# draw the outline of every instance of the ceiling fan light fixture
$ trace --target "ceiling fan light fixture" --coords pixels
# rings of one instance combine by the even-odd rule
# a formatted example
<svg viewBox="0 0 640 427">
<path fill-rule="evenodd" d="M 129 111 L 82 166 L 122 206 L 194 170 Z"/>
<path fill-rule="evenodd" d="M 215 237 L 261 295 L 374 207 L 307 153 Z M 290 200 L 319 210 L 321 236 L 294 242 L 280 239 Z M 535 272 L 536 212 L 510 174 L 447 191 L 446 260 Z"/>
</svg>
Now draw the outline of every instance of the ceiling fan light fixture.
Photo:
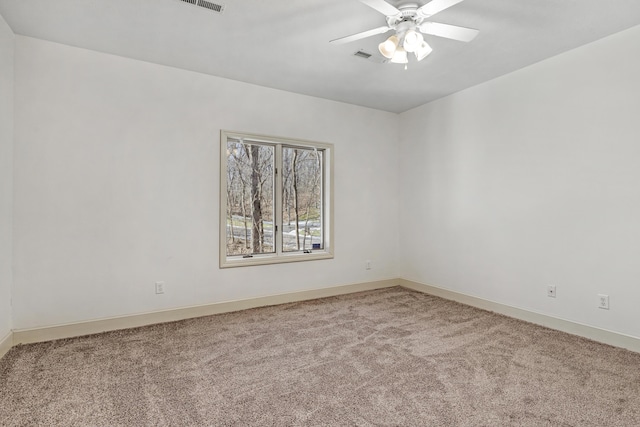
<svg viewBox="0 0 640 427">
<path fill-rule="evenodd" d="M 393 35 L 378 44 L 379 53 L 390 62 L 404 64 L 406 71 L 408 62 L 408 53 L 413 53 L 417 61 L 421 61 L 432 52 L 432 48 L 427 44 L 423 35 L 440 37 L 465 42 L 469 42 L 478 34 L 479 30 L 459 26 L 428 21 L 431 16 L 443 11 L 463 1 L 464 0 L 416 0 L 359 0 L 386 16 L 386 25 L 380 27 L 332 40 L 331 43 L 338 44 L 347 43 L 393 31 Z M 387 63 L 387 61 L 375 55 L 377 62 Z M 356 56 L 362 57 L 370 54 L 357 52 Z M 204 0 L 180 0 L 187 2 L 206 1 Z M 393 3 L 401 3 L 397 8 Z M 426 3 L 420 7 L 419 3 Z"/>
<path fill-rule="evenodd" d="M 410 29 L 405 33 L 403 41 L 403 47 L 405 51 L 410 52 L 414 52 L 421 47 L 421 45 L 424 41 L 422 34 L 412 29 Z"/>
<path fill-rule="evenodd" d="M 391 58 L 390 57 L 390 62 L 394 63 L 407 64 L 408 62 L 407 53 L 402 47 L 398 47 Z"/>
<path fill-rule="evenodd" d="M 417 61 L 420 61 L 430 54 L 432 52 L 432 48 L 423 40 L 419 47 L 416 49 L 415 54 Z"/>
<path fill-rule="evenodd" d="M 393 35 L 388 38 L 388 39 L 381 43 L 380 43 L 378 47 L 381 54 L 388 59 L 392 59 L 398 47 L 399 43 L 397 36 Z"/>
</svg>

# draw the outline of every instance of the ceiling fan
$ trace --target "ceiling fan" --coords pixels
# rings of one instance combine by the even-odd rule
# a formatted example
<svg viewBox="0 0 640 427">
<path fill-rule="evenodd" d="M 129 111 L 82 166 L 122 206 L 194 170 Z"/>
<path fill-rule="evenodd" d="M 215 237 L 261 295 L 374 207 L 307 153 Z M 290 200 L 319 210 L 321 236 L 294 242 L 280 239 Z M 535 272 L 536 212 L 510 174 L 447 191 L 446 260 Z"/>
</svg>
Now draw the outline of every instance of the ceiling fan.
<svg viewBox="0 0 640 427">
<path fill-rule="evenodd" d="M 432 48 L 426 43 L 422 34 L 437 36 L 465 42 L 473 40 L 479 31 L 474 29 L 428 21 L 430 17 L 464 0 L 432 0 L 421 7 L 416 3 L 405 3 L 396 7 L 383 0 L 359 0 L 386 16 L 387 25 L 330 41 L 335 44 L 343 44 L 391 31 L 396 33 L 378 45 L 380 53 L 394 63 L 405 64 L 406 70 L 408 61 L 408 53 L 414 53 L 417 61 L 421 61 L 432 52 Z"/>
</svg>

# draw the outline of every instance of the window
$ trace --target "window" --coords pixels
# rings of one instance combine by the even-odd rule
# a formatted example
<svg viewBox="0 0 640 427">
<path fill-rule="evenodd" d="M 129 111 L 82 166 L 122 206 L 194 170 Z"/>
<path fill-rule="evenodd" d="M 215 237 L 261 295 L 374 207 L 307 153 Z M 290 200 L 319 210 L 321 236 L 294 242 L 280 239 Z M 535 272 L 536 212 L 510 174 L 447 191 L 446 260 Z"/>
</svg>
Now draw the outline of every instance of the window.
<svg viewBox="0 0 640 427">
<path fill-rule="evenodd" d="M 220 242 L 220 267 L 230 267 L 332 258 L 332 162 L 333 146 L 329 144 L 221 131 Z"/>
</svg>

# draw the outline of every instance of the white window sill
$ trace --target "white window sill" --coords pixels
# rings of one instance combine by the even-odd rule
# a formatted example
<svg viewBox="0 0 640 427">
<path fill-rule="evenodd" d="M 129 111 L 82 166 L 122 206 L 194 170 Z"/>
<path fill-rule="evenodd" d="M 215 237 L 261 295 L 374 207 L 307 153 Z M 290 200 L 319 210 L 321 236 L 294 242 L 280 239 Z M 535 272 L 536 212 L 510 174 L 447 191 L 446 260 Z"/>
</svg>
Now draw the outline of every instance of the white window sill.
<svg viewBox="0 0 640 427">
<path fill-rule="evenodd" d="M 318 260 L 333 258 L 333 253 L 325 250 L 317 250 L 310 253 L 305 253 L 299 252 L 277 255 L 273 254 L 257 255 L 247 258 L 239 257 L 229 257 L 225 259 L 221 259 L 220 268 L 227 268 L 247 266 L 265 265 Z"/>
</svg>

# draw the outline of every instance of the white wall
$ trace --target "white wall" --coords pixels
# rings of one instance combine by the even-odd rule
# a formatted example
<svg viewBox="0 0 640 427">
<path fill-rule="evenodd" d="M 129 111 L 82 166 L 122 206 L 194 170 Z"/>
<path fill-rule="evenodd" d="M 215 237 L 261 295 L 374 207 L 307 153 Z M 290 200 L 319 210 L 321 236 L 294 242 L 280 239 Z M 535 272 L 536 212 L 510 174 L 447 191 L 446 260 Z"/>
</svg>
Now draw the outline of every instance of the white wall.
<svg viewBox="0 0 640 427">
<path fill-rule="evenodd" d="M 640 323 L 634 303 L 640 300 L 640 220 L 640 149 L 637 119 L 640 115 L 640 58 L 632 53 L 640 42 L 640 26 L 397 116 L 381 112 L 17 36 L 15 53 L 14 254 L 13 328 L 22 329 L 396 277 L 400 277 L 640 338 Z M 335 260 L 220 270 L 218 266 L 218 135 L 220 128 L 330 142 L 336 147 L 336 256 Z M 596 293 L 610 294 L 611 311 L 596 309 Z M 167 282 L 166 295 L 155 296 L 152 286 L 157 279 Z M 2 189 L 0 203 L 7 203 L 11 219 L 11 185 Z M 3 132 L 11 128 L 11 109 L 0 116 Z M 2 242 L 2 262 L 11 265 L 11 247 Z M 3 134 L 2 159 L 10 159 L 12 147 Z M 546 297 L 546 284 L 557 284 L 557 299 Z M 2 183 L 6 187 L 12 176 L 2 164 Z M 1 33 L 2 43 L 14 43 L 9 29 Z M 7 302 L 10 288 L 3 279 L 1 299 Z M 5 314 L 0 334 L 11 327 L 10 315 Z M 364 259 L 372 259 L 374 270 L 364 271 Z M 12 85 L 3 68 L 0 85 Z M 9 234 L 11 221 L 0 223 Z M 1 301 L 3 314 L 11 307 Z"/>
<path fill-rule="evenodd" d="M 11 290 L 12 286 L 12 249 L 13 171 L 13 147 L 14 95 L 14 35 L 0 14 L 0 167 L 0 342 L 8 335 L 12 328 Z"/>
<path fill-rule="evenodd" d="M 398 277 L 396 264 L 397 246 L 397 115 L 265 88 L 24 37 L 16 35 L 15 146 L 14 329 L 21 329 L 318 288 Z M 335 143 L 335 260 L 219 270 L 218 262 L 219 129 L 226 129 Z M 165 295 L 154 295 L 154 281 L 166 281 Z M 364 270 L 364 259 L 373 260 L 373 270 Z"/>
<path fill-rule="evenodd" d="M 401 119 L 401 184 L 402 228 L 400 272 L 403 278 L 634 336 L 640 337 L 640 187 L 640 56 L 635 53 L 640 45 L 640 26 L 626 31 L 402 114 Z M 610 294 L 610 311 L 596 309 L 596 294 Z M 546 284 L 557 284 L 557 299 L 546 297 Z"/>
</svg>

